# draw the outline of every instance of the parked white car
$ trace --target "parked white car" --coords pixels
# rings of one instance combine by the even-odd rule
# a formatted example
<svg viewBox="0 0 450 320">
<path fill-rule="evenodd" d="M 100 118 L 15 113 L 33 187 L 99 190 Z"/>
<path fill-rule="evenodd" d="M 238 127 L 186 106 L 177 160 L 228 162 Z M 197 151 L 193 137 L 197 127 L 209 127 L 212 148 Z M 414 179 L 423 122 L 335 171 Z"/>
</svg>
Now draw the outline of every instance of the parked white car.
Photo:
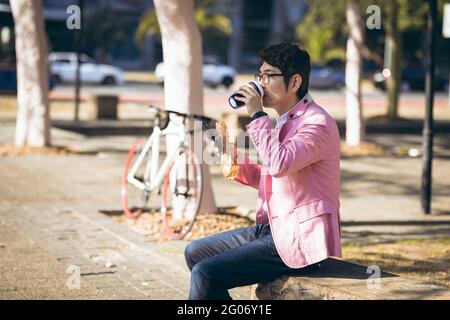
<svg viewBox="0 0 450 320">
<path fill-rule="evenodd" d="M 124 73 L 122 69 L 114 66 L 96 63 L 93 59 L 83 53 L 80 60 L 81 64 L 80 69 L 80 75 L 82 83 L 92 83 L 113 85 L 114 84 L 122 84 L 124 81 Z M 54 80 L 59 83 L 70 82 L 74 82 L 76 77 L 77 55 L 73 52 L 54 52 L 49 55 L 49 59 L 51 74 Z"/>
<path fill-rule="evenodd" d="M 219 85 L 223 85 L 227 88 L 231 87 L 235 80 L 237 73 L 235 69 L 231 66 L 225 65 L 210 57 L 204 57 L 203 66 L 203 77 L 204 83 L 212 87 L 216 87 Z M 163 84 L 164 80 L 164 63 L 160 62 L 155 69 L 155 78 L 159 83 Z"/>
</svg>

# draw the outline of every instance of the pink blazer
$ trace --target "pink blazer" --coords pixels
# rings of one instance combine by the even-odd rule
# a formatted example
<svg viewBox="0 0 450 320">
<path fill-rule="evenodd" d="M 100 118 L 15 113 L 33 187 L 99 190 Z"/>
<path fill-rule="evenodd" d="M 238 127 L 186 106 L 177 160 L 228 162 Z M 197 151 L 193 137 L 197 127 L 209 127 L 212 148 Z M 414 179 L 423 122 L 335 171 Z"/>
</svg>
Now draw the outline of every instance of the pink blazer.
<svg viewBox="0 0 450 320">
<path fill-rule="evenodd" d="M 241 165 L 236 181 L 258 189 L 256 224 L 269 223 L 277 251 L 286 265 L 292 268 L 300 268 L 322 260 L 330 256 L 342 257 L 340 234 L 339 198 L 340 178 L 340 142 L 338 129 L 336 123 L 328 113 L 314 102 L 308 93 L 289 113 L 287 122 L 279 129 L 274 129 L 268 116 L 260 117 L 246 126 L 249 134 L 263 165 L 253 163 L 247 158 L 238 153 L 237 160 Z"/>
</svg>

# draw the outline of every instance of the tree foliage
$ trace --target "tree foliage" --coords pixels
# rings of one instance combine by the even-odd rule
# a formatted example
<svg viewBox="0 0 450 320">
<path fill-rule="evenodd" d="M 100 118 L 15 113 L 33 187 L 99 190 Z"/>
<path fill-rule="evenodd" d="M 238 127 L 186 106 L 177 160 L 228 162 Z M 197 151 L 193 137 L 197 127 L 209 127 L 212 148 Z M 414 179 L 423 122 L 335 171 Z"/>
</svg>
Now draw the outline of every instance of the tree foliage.
<svg viewBox="0 0 450 320">
<path fill-rule="evenodd" d="M 102 48 L 106 50 L 114 49 L 120 41 L 124 41 L 129 34 L 132 34 L 134 26 L 130 22 L 130 18 L 120 13 L 108 8 L 104 8 L 100 10 L 97 10 L 85 18 L 85 29 L 90 31 L 84 33 L 84 41 L 86 50 L 91 51 L 95 48 Z"/>
<path fill-rule="evenodd" d="M 297 26 L 296 31 L 299 41 L 304 48 L 309 52 L 312 61 L 321 63 L 332 58 L 340 58 L 345 59 L 345 45 L 347 37 L 348 29 L 345 15 L 346 1 L 340 0 L 336 1 L 322 0 L 307 0 L 309 8 L 307 14 L 302 22 Z"/>
<path fill-rule="evenodd" d="M 202 35 L 203 43 L 203 47 L 208 49 L 211 53 L 220 55 L 227 51 L 228 40 L 232 31 L 231 22 L 227 16 L 214 12 L 214 6 L 215 2 L 212 0 L 201 0 L 196 2 L 195 11 L 195 17 Z M 146 37 L 153 35 L 160 38 L 160 33 L 159 24 L 157 19 L 155 10 L 151 9 L 142 16 L 135 34 L 135 43 L 141 46 Z"/>
<path fill-rule="evenodd" d="M 345 9 L 348 0 L 307 0 L 309 8 L 304 20 L 298 25 L 296 30 L 299 41 L 310 53 L 313 61 L 322 62 L 335 57 L 345 57 L 345 46 L 348 35 L 348 29 L 345 18 Z M 424 44 L 428 6 L 426 1 L 420 0 L 399 0 L 398 23 L 402 38 L 402 50 L 404 59 L 422 59 L 425 49 Z M 387 20 L 391 14 L 388 0 L 360 0 L 363 17 L 367 18 L 366 8 L 370 5 L 378 5 L 381 10 L 381 30 L 372 30 L 366 29 L 366 44 L 369 49 L 382 57 L 384 52 L 384 36 L 386 32 Z M 446 0 L 438 0 L 439 15 L 439 26 L 442 25 L 443 6 Z M 439 35 L 438 40 L 438 48 L 449 48 L 448 42 Z M 440 60 L 448 58 L 440 56 Z"/>
</svg>

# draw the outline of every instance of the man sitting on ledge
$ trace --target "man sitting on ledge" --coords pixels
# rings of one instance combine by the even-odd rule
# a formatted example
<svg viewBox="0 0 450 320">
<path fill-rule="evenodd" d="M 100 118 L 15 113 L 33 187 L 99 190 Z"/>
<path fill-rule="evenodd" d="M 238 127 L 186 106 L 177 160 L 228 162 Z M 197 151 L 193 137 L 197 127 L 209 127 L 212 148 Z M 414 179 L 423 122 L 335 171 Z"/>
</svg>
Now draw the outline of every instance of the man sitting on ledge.
<svg viewBox="0 0 450 320">
<path fill-rule="evenodd" d="M 238 92 L 244 96 L 236 99 L 244 102 L 251 120 L 246 127 L 263 165 L 256 164 L 237 153 L 234 146 L 231 152 L 222 156 L 222 172 L 230 179 L 258 189 L 256 225 L 225 232 L 193 241 L 185 248 L 185 260 L 191 272 L 189 299 L 231 299 L 227 289 L 263 282 L 267 282 L 284 275 L 291 275 L 301 270 L 319 267 L 321 261 L 331 256 L 341 257 L 339 203 L 340 169 L 339 133 L 336 123 L 328 113 L 314 102 L 308 91 L 309 77 L 311 68 L 309 54 L 294 44 L 283 43 L 266 48 L 259 53 L 260 69 L 256 77 L 264 90 L 263 99 L 251 85 L 242 86 Z M 275 129 L 263 107 L 275 109 L 279 116 Z M 226 138 L 226 129 L 223 125 L 218 128 Z"/>
</svg>

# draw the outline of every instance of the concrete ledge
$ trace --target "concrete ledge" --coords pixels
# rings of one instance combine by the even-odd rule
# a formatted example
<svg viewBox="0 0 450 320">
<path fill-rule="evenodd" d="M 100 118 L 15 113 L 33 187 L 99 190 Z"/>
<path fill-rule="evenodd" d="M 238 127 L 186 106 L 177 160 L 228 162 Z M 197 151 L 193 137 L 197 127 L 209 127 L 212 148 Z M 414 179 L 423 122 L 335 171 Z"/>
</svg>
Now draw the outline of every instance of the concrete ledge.
<svg viewBox="0 0 450 320">
<path fill-rule="evenodd" d="M 252 299 L 269 300 L 363 300 L 414 300 L 423 299 L 428 300 L 439 299 L 450 300 L 450 290 L 433 285 L 421 283 L 413 280 L 403 278 L 397 275 L 384 272 L 381 272 L 379 280 L 379 287 L 373 280 L 374 276 L 373 271 L 369 273 L 367 267 L 360 265 L 351 263 L 341 260 L 331 258 L 324 261 L 320 269 L 315 271 L 301 272 L 293 276 L 288 276 L 280 278 L 268 283 L 261 283 L 253 287 Z"/>
<path fill-rule="evenodd" d="M 109 120 L 101 119 L 103 120 L 91 121 L 77 121 L 79 122 L 64 120 L 51 120 L 51 126 L 57 128 L 89 136 L 120 135 L 148 135 L 152 132 L 153 122 L 150 120 Z"/>
</svg>

